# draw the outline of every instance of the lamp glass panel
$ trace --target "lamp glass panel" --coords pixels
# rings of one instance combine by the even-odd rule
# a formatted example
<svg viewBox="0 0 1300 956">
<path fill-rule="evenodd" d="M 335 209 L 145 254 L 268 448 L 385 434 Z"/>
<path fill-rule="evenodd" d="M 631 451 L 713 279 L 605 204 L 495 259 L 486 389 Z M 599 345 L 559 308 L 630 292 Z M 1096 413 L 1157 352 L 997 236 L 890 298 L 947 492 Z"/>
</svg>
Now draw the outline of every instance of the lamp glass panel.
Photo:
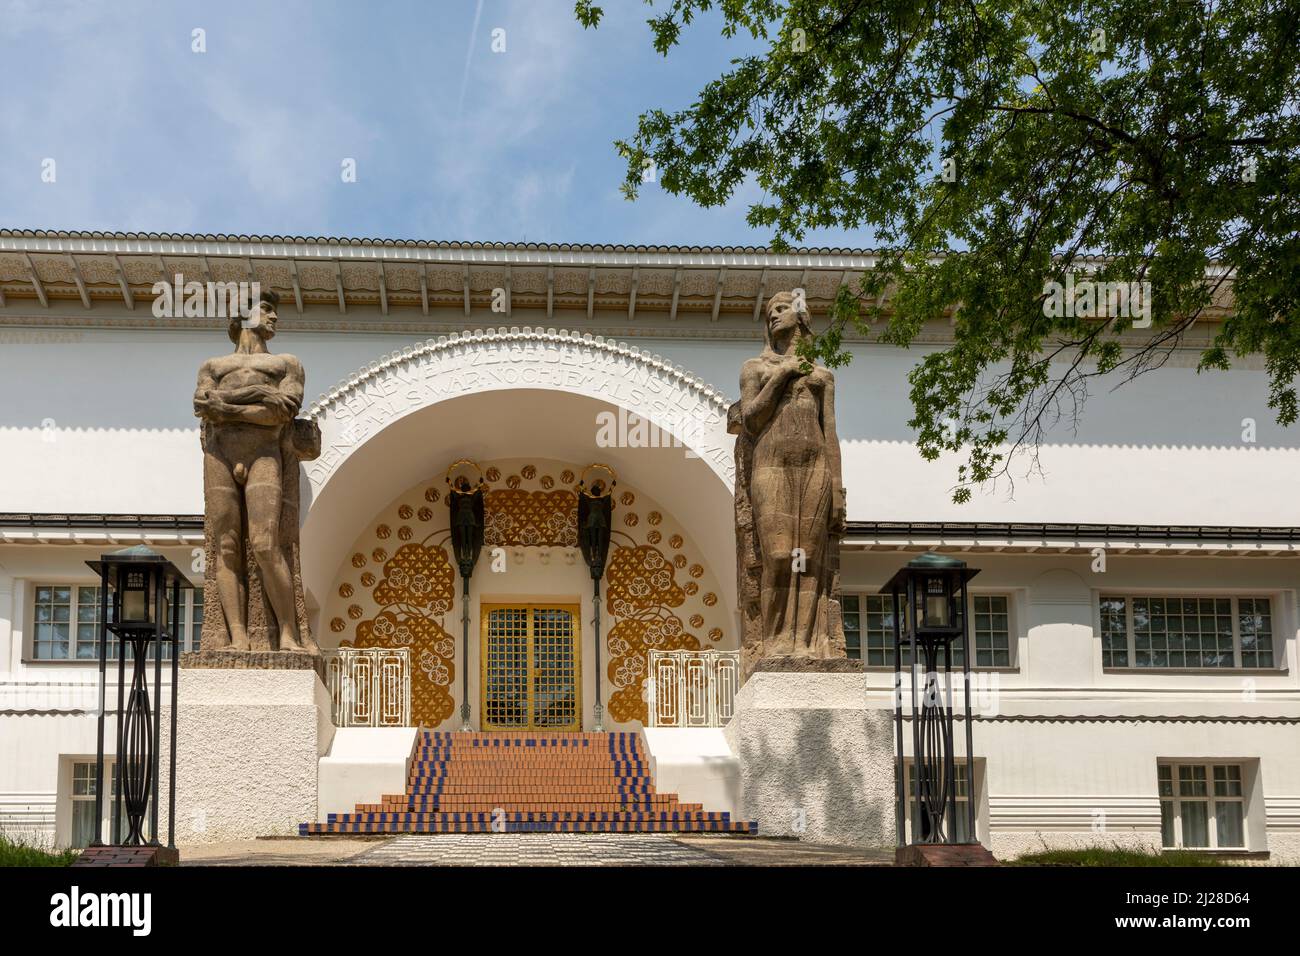
<svg viewBox="0 0 1300 956">
<path fill-rule="evenodd" d="M 924 592 L 925 596 L 924 619 L 926 627 L 936 627 L 945 628 L 951 626 L 950 607 L 950 602 L 944 579 L 940 577 L 931 577 L 926 579 Z"/>
<path fill-rule="evenodd" d="M 122 574 L 122 620 L 132 622 L 148 622 L 153 619 L 150 614 L 151 604 L 148 588 L 148 576 L 144 571 L 131 569 Z"/>
</svg>

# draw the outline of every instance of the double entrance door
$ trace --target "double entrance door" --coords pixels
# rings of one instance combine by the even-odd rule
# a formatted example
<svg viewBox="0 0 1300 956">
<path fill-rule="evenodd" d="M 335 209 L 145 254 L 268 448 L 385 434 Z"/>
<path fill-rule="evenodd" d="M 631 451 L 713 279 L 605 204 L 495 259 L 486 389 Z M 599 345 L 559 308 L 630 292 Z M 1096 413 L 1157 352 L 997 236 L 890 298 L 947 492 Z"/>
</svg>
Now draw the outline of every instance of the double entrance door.
<svg viewBox="0 0 1300 956">
<path fill-rule="evenodd" d="M 529 729 L 581 730 L 581 693 L 579 605 L 510 603 L 481 605 L 482 644 L 481 648 L 482 726 L 485 730 Z"/>
</svg>

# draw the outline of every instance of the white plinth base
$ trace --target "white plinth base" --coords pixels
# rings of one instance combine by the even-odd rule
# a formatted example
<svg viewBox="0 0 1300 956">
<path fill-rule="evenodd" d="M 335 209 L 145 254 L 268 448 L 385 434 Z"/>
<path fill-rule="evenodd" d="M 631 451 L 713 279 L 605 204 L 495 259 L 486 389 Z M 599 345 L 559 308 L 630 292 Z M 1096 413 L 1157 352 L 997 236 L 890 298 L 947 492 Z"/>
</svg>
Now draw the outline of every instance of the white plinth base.
<svg viewBox="0 0 1300 956">
<path fill-rule="evenodd" d="M 734 716 L 725 729 L 726 738 L 740 762 L 743 788 L 742 819 L 757 821 L 762 836 L 786 836 L 817 843 L 888 848 L 895 845 L 894 750 L 893 712 L 867 706 L 865 676 L 860 673 L 756 672 L 737 693 Z"/>
<path fill-rule="evenodd" d="M 657 793 L 677 793 L 684 803 L 702 803 L 705 810 L 731 813 L 733 820 L 749 819 L 741 817 L 741 779 L 740 762 L 731 750 L 722 728 L 646 728 L 642 731 L 650 759 L 650 767 Z"/>
<path fill-rule="evenodd" d="M 176 811 L 176 842 L 178 846 L 297 834 L 299 824 L 317 819 L 318 759 L 329 747 L 333 733 L 328 692 L 314 670 L 272 670 L 181 668 L 178 691 Z M 162 714 L 163 755 L 168 754 L 169 707 Z M 163 758 L 164 794 L 167 768 Z"/>
<path fill-rule="evenodd" d="M 319 795 L 317 809 L 317 822 L 326 823 L 329 813 L 352 813 L 358 803 L 378 803 L 384 794 L 400 794 L 406 791 L 410 766 L 417 740 L 417 729 L 413 727 L 388 728 L 340 728 L 336 730 L 329 751 L 319 762 Z"/>
</svg>

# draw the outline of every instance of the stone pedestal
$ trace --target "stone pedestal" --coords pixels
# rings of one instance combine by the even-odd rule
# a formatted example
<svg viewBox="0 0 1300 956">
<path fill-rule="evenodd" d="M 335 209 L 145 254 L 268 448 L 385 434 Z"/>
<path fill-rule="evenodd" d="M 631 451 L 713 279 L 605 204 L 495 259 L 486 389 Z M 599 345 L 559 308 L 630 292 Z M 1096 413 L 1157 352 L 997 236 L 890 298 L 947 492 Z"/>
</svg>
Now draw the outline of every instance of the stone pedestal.
<svg viewBox="0 0 1300 956">
<path fill-rule="evenodd" d="M 761 661 L 737 695 L 734 716 L 725 729 L 730 748 L 740 759 L 744 807 L 741 819 L 756 820 L 764 836 L 789 836 L 816 843 L 886 848 L 895 846 L 894 735 L 892 710 L 867 706 L 865 677 L 856 661 L 801 661 L 798 670 L 782 669 L 781 663 Z"/>
<path fill-rule="evenodd" d="M 952 844 L 948 845 L 930 844 L 916 844 L 896 848 L 895 863 L 901 866 L 995 866 L 1000 865 L 990 851 L 980 844 Z"/>
<path fill-rule="evenodd" d="M 124 867 L 132 868 L 179 865 L 179 855 L 177 850 L 163 846 L 121 846 L 93 845 L 86 848 L 72 863 L 72 867 L 91 867 L 95 868 Z"/>
<path fill-rule="evenodd" d="M 303 655 L 296 668 L 286 655 L 273 654 L 280 669 L 249 669 L 247 660 L 223 668 L 205 660 L 207 666 L 181 667 L 178 692 L 176 807 L 176 840 L 177 846 L 296 834 L 299 824 L 317 819 L 318 759 L 328 749 L 334 732 L 329 697 L 311 656 Z M 165 808 L 170 722 L 170 700 L 162 713 L 163 760 L 161 829 L 166 840 Z"/>
</svg>

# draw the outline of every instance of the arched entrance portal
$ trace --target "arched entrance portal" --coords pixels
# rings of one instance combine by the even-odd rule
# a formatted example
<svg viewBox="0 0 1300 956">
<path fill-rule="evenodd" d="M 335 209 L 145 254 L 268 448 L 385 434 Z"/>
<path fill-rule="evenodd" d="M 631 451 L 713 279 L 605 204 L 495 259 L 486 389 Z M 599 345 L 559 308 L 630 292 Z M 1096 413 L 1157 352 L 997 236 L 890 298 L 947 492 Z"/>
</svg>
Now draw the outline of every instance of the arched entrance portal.
<svg viewBox="0 0 1300 956">
<path fill-rule="evenodd" d="M 596 461 L 611 464 L 620 475 L 615 539 L 602 602 L 601 684 L 611 724 L 644 720 L 644 663 L 646 648 L 736 647 L 731 439 L 725 432 L 726 399 L 709 386 L 637 350 L 593 338 L 528 330 L 496 331 L 431 341 L 368 367 L 326 395 L 310 410 L 323 430 L 322 456 L 305 470 L 302 573 L 322 646 L 409 646 L 412 652 L 413 719 L 429 726 L 455 726 L 463 667 L 467 665 L 475 727 L 490 704 L 494 657 L 510 640 L 492 641 L 488 608 L 527 615 L 537 608 L 576 607 L 572 672 L 566 679 L 565 634 L 556 635 L 546 661 L 558 656 L 561 672 L 551 683 L 579 687 L 578 715 L 589 720 L 594 694 L 591 587 L 572 533 L 573 486 L 583 466 Z M 449 556 L 443 474 L 451 460 L 470 456 L 492 470 L 488 546 L 503 548 L 505 569 L 493 572 L 486 550 L 471 581 L 473 635 L 468 662 L 460 659 L 460 589 Z M 527 726 L 545 725 L 531 710 Z"/>
</svg>

